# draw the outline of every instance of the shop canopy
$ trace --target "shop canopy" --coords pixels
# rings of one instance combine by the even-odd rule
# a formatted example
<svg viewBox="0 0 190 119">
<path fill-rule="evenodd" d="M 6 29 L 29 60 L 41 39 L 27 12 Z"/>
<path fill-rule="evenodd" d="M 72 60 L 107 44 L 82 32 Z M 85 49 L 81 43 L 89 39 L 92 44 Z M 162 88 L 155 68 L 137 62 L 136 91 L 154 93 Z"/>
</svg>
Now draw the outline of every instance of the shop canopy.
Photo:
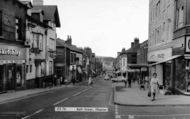
<svg viewBox="0 0 190 119">
<path fill-rule="evenodd" d="M 164 60 L 148 65 L 150 66 L 155 66 L 155 65 L 164 63 L 170 61 L 179 57 L 181 57 L 181 55 L 173 55 L 175 56 L 170 56 L 172 57 L 167 58 Z"/>
</svg>

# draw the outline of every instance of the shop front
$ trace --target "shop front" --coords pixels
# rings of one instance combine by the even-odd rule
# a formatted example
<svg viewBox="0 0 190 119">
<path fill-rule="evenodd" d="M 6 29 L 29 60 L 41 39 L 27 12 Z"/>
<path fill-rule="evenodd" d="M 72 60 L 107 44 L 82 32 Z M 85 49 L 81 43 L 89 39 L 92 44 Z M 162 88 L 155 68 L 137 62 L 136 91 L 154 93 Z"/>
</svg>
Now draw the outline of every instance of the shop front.
<svg viewBox="0 0 190 119">
<path fill-rule="evenodd" d="M 24 89 L 25 87 L 25 52 L 24 48 L 21 48 L 17 46 L 12 46 L 4 44 L 0 44 L 0 92 L 6 92 L 8 90 L 15 90 Z"/>
<path fill-rule="evenodd" d="M 157 73 L 157 76 L 159 80 L 159 84 L 164 87 L 168 86 L 166 85 L 171 85 L 171 77 L 172 79 L 170 72 L 171 74 L 171 60 L 175 58 L 176 57 L 172 57 L 172 48 L 166 48 L 168 49 L 153 51 L 154 52 L 149 52 L 148 55 L 148 61 L 151 62 L 155 62 L 151 64 L 150 63 L 149 72 L 149 76 L 151 77 L 153 73 Z"/>
<path fill-rule="evenodd" d="M 174 88 L 183 92 L 190 92 L 190 36 L 184 36 L 182 37 L 181 37 L 177 39 L 175 39 L 177 43 L 174 44 L 173 53 L 173 55 L 180 55 L 182 56 L 176 59 L 174 64 L 175 64 L 174 84 Z M 177 44 L 178 42 L 178 46 Z"/>
</svg>

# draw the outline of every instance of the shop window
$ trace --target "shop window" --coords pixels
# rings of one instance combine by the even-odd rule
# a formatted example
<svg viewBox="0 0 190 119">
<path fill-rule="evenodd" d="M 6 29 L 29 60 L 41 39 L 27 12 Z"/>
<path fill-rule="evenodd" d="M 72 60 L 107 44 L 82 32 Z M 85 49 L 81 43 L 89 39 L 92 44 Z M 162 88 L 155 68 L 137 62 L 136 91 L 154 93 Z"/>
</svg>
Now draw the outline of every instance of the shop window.
<svg viewBox="0 0 190 119">
<path fill-rule="evenodd" d="M 15 21 L 16 25 L 15 23 L 15 39 L 18 40 L 22 40 L 22 25 L 21 18 L 16 18 Z"/>
<path fill-rule="evenodd" d="M 185 59 L 179 58 L 181 59 L 177 59 L 176 62 L 176 77 L 175 84 L 177 88 L 181 90 L 185 90 L 186 86 L 185 87 L 186 83 L 185 75 L 186 73 L 185 68 L 186 62 L 185 64 Z"/>
<path fill-rule="evenodd" d="M 22 87 L 24 83 L 24 80 L 22 78 L 22 66 L 21 65 L 17 65 L 16 70 L 16 86 L 18 87 Z"/>
<path fill-rule="evenodd" d="M 0 11 L 0 36 L 2 36 L 2 11 Z"/>
</svg>

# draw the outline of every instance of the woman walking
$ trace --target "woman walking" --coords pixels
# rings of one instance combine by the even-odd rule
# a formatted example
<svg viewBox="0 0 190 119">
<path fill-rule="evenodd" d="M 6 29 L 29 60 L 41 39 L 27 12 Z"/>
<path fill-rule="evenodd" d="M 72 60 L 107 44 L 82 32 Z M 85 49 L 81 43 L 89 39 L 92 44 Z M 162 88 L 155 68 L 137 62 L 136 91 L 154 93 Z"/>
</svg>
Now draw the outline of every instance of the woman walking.
<svg viewBox="0 0 190 119">
<path fill-rule="evenodd" d="M 157 73 L 153 73 L 153 77 L 151 79 L 150 83 L 152 96 L 153 97 L 152 101 L 154 101 L 156 96 L 156 93 L 159 87 L 158 78 L 157 77 Z"/>
</svg>

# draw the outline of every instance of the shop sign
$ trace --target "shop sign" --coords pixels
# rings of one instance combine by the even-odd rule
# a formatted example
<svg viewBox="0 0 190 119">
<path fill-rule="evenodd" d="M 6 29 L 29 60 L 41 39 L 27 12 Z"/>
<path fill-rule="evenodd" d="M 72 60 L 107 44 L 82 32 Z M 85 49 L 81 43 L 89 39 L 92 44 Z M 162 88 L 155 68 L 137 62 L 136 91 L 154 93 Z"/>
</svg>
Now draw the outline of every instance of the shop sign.
<svg viewBox="0 0 190 119">
<path fill-rule="evenodd" d="M 185 45 L 186 43 L 185 47 L 186 45 L 185 50 L 186 53 L 190 53 L 190 36 L 187 36 L 186 39 Z"/>
<path fill-rule="evenodd" d="M 14 49 L 5 49 L 1 48 L 0 51 L 0 55 L 14 55 L 19 56 L 20 54 L 20 52 L 18 50 Z"/>
<path fill-rule="evenodd" d="M 148 61 L 152 62 L 156 62 L 164 60 L 167 58 L 172 56 L 172 50 L 170 47 L 169 49 L 161 50 L 150 52 L 148 54 Z"/>
</svg>

